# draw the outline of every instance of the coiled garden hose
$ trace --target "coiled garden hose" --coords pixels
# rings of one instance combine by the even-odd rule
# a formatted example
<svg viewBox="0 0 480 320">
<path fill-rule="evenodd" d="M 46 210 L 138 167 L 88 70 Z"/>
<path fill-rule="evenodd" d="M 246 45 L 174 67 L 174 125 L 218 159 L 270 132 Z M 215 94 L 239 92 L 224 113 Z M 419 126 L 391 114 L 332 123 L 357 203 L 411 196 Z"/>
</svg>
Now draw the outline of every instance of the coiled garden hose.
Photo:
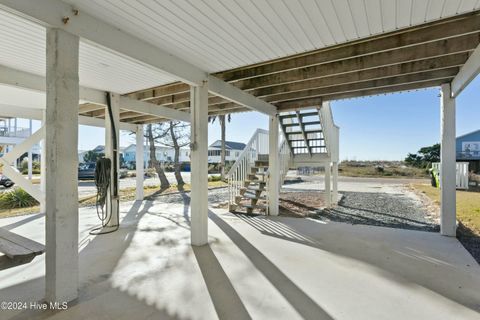
<svg viewBox="0 0 480 320">
<path fill-rule="evenodd" d="M 101 158 L 96 161 L 95 176 L 95 184 L 97 189 L 96 202 L 96 207 L 97 215 L 101 222 L 101 226 L 95 228 L 90 231 L 90 234 L 95 235 L 105 234 L 113 232 L 119 229 L 119 205 L 115 206 L 116 210 L 116 213 L 111 212 L 110 214 L 104 210 L 108 197 L 107 197 L 111 181 L 112 160 L 107 158 Z M 113 114 L 111 105 L 110 94 L 107 92 L 107 106 L 111 121 L 113 155 L 113 159 L 117 159 L 118 150 L 117 141 L 117 134 L 115 124 L 113 118 Z M 113 161 L 113 191 L 110 197 L 111 205 L 113 201 L 117 201 L 118 199 L 117 161 Z M 116 214 L 117 220 L 117 224 L 109 227 L 113 229 L 105 229 L 110 222 L 114 214 Z"/>
</svg>

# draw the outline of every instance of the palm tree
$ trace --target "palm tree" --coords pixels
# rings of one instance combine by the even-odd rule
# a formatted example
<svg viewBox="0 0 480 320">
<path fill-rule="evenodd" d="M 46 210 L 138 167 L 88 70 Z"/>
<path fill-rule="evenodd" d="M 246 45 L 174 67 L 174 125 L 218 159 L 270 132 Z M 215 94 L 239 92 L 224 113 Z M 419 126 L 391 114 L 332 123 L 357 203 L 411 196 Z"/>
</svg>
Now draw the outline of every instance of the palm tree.
<svg viewBox="0 0 480 320">
<path fill-rule="evenodd" d="M 225 178 L 225 172 L 226 152 L 226 148 L 225 144 L 226 138 L 226 119 L 229 123 L 231 120 L 231 114 L 226 114 L 228 115 L 218 115 L 219 121 L 221 128 L 221 160 L 220 165 L 221 179 L 224 180 Z M 214 116 L 210 116 L 208 121 L 213 124 L 215 121 L 217 117 L 215 114 Z"/>
</svg>

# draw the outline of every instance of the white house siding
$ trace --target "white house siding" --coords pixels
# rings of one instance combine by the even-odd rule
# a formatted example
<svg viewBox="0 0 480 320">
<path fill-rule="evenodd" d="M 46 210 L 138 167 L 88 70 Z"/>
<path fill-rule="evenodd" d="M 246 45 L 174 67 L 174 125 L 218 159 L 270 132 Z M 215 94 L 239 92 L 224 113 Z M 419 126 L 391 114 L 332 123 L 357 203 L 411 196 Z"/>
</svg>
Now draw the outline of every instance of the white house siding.
<svg viewBox="0 0 480 320">
<path fill-rule="evenodd" d="M 156 157 L 158 161 L 163 162 L 173 162 L 174 158 L 174 149 L 170 147 L 156 146 Z M 136 158 L 136 145 L 133 144 L 124 149 L 124 162 L 134 162 Z M 190 149 L 181 149 L 179 159 L 180 162 L 190 162 Z M 150 152 L 149 147 L 144 147 L 144 163 L 146 167 L 150 158 Z"/>
</svg>

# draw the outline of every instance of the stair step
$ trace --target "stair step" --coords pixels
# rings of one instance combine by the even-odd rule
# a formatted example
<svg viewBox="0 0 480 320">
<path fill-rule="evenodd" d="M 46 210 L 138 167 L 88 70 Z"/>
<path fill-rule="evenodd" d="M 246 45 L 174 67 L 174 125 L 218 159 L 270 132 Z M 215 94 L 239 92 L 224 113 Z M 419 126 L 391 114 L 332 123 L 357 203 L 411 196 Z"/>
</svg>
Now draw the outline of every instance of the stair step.
<svg viewBox="0 0 480 320">
<path fill-rule="evenodd" d="M 267 208 L 267 206 L 262 204 L 237 204 L 237 207 L 243 208 L 247 209 L 247 213 L 252 213 L 252 211 L 256 209 L 259 210 L 266 210 Z"/>
<path fill-rule="evenodd" d="M 246 180 L 243 182 L 256 185 L 266 185 L 266 181 L 256 180 Z"/>
<path fill-rule="evenodd" d="M 309 141 L 321 141 L 325 139 L 323 138 L 315 138 L 311 139 L 306 139 Z M 306 141 L 303 139 L 291 139 L 293 140 L 289 140 L 287 141 L 293 142 L 302 141 Z"/>
<path fill-rule="evenodd" d="M 239 195 L 235 197 L 235 202 L 237 205 L 241 205 L 241 201 L 244 200 L 251 201 L 252 203 L 250 204 L 255 204 L 260 200 L 266 200 L 266 197 L 264 196 L 258 196 L 253 194 L 247 193 L 249 194 Z"/>
<path fill-rule="evenodd" d="M 289 127 L 300 126 L 300 123 L 290 123 L 286 124 L 281 124 L 285 127 Z"/>
<path fill-rule="evenodd" d="M 241 193 L 243 191 L 243 194 L 242 195 L 248 192 L 253 192 L 251 191 L 258 193 L 265 191 L 266 191 L 266 189 L 262 187 L 258 186 L 247 186 L 249 187 L 244 187 L 240 188 Z"/>
<path fill-rule="evenodd" d="M 279 118 L 282 119 L 297 118 L 297 115 L 295 114 L 285 114 L 283 115 L 279 115 Z"/>
<path fill-rule="evenodd" d="M 319 113 L 317 112 L 307 112 L 303 113 L 299 113 L 300 116 L 303 117 L 315 116 L 319 116 Z"/>
<path fill-rule="evenodd" d="M 250 209 L 257 209 L 264 210 L 266 209 L 266 205 L 257 204 L 253 205 L 249 204 L 239 204 L 236 206 L 245 208 Z"/>
<path fill-rule="evenodd" d="M 303 122 L 303 124 L 304 126 L 309 125 L 320 125 L 320 121 L 311 121 L 309 122 Z"/>
<path fill-rule="evenodd" d="M 314 133 L 320 133 L 324 132 L 320 129 L 316 130 L 305 130 L 304 132 L 305 134 Z M 292 132 L 287 132 L 288 135 L 297 134 L 303 134 L 302 131 L 296 131 Z"/>
<path fill-rule="evenodd" d="M 264 181 L 265 173 L 249 173 L 251 174 L 247 174 L 247 176 L 248 180 L 257 181 Z M 261 176 L 261 180 L 259 177 L 257 176 Z"/>
</svg>

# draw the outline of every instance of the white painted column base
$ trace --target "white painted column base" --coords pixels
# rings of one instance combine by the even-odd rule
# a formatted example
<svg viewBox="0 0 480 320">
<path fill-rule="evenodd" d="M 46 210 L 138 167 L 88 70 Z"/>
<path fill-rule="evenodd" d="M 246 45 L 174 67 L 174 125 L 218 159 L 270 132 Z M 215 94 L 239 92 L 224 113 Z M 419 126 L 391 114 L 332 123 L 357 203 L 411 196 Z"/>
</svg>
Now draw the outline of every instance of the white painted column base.
<svg viewBox="0 0 480 320">
<path fill-rule="evenodd" d="M 456 150 L 455 105 L 455 99 L 451 97 L 451 91 L 450 84 L 444 84 L 441 88 L 441 167 L 440 171 L 441 199 L 440 217 L 441 235 L 456 237 Z"/>
<path fill-rule="evenodd" d="M 192 86 L 191 89 L 191 180 L 191 199 L 190 203 L 191 217 L 191 244 L 195 246 L 200 246 L 208 243 L 208 82 L 204 82 L 203 86 Z"/>
<path fill-rule="evenodd" d="M 279 198 L 280 188 L 279 181 L 280 177 L 279 156 L 279 122 L 278 115 L 270 116 L 269 125 L 269 166 L 268 195 L 268 206 L 269 204 L 268 213 L 269 215 L 276 216 L 279 214 Z"/>
<path fill-rule="evenodd" d="M 138 125 L 136 133 L 136 159 L 135 157 L 136 163 L 136 200 L 140 200 L 140 201 L 144 199 L 144 130 L 143 125 Z"/>
<path fill-rule="evenodd" d="M 79 54 L 79 37 L 58 29 L 47 29 L 46 72 L 47 101 L 46 116 L 46 169 L 44 173 L 46 180 L 46 253 L 45 257 L 46 265 L 46 300 L 52 302 L 61 302 L 75 300 L 78 295 L 79 262 L 78 257 L 78 179 L 77 175 L 78 167 L 78 114 L 79 92 L 78 60 Z"/>
</svg>

